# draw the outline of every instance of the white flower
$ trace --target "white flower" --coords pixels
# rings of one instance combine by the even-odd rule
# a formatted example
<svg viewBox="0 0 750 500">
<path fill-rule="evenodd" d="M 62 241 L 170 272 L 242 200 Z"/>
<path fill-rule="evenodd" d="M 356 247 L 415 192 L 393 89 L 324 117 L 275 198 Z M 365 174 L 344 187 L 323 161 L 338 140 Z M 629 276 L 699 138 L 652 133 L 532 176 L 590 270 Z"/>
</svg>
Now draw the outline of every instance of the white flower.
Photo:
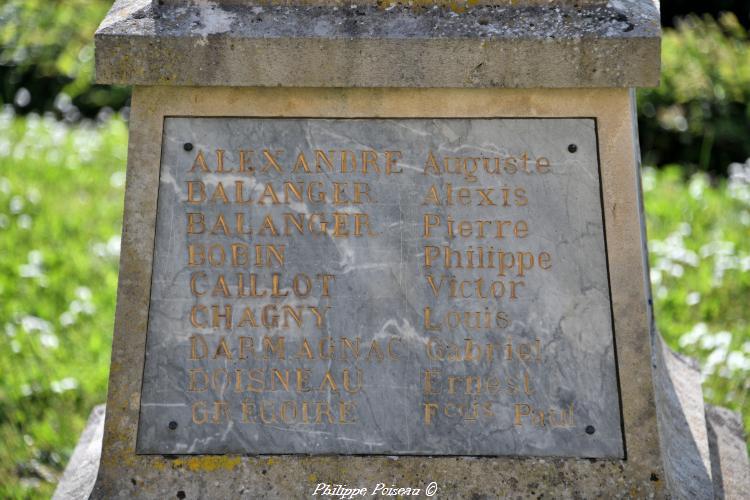
<svg viewBox="0 0 750 500">
<path fill-rule="evenodd" d="M 56 335 L 49 333 L 41 333 L 40 336 L 40 341 L 43 346 L 47 348 L 56 349 L 59 345 L 59 341 Z"/>
<path fill-rule="evenodd" d="M 654 189 L 656 185 L 656 177 L 655 168 L 648 166 L 642 168 L 642 186 L 644 192 L 648 192 Z"/>
<path fill-rule="evenodd" d="M 30 316 L 25 316 L 20 320 L 21 326 L 27 333 L 39 332 L 44 333 L 52 333 L 52 325 L 48 322 L 38 317 L 28 315 Z"/>
<path fill-rule="evenodd" d="M 92 297 L 92 293 L 90 289 L 87 287 L 82 286 L 76 288 L 75 293 L 76 297 L 83 301 L 90 301 Z"/>
<path fill-rule="evenodd" d="M 19 275 L 24 278 L 35 278 L 39 279 L 44 277 L 43 268 L 42 270 L 43 257 L 41 252 L 37 250 L 33 250 L 28 253 L 27 259 L 28 259 L 27 264 L 19 265 Z"/>
<path fill-rule="evenodd" d="M 727 350 L 723 347 L 720 347 L 711 352 L 705 363 L 703 370 L 704 373 L 707 374 L 715 373 L 716 369 L 722 362 L 725 358 L 727 354 Z"/>
<path fill-rule="evenodd" d="M 653 285 L 658 285 L 661 281 L 661 271 L 657 269 L 651 267 L 650 272 L 650 279 Z"/>
<path fill-rule="evenodd" d="M 24 202 L 21 196 L 16 195 L 11 198 L 9 207 L 12 214 L 16 214 L 20 213 L 24 206 Z"/>
<path fill-rule="evenodd" d="M 59 319 L 61 325 L 65 327 L 69 326 L 75 323 L 75 317 L 71 312 L 67 311 L 62 314 L 61 315 Z"/>
<path fill-rule="evenodd" d="M 691 196 L 695 199 L 700 199 L 703 197 L 703 193 L 708 186 L 708 183 L 704 174 L 695 174 L 690 181 L 689 188 L 689 192 Z"/>
<path fill-rule="evenodd" d="M 684 348 L 688 346 L 693 345 L 700 341 L 702 337 L 708 334 L 709 332 L 707 325 L 702 322 L 695 325 L 692 330 L 682 335 L 679 340 L 679 345 Z"/>
<path fill-rule="evenodd" d="M 119 188 L 124 187 L 126 178 L 125 173 L 126 172 L 120 171 L 113 173 L 110 177 L 110 185 L 114 188 Z"/>
<path fill-rule="evenodd" d="M 736 351 L 732 351 L 729 355 L 727 359 L 727 366 L 730 371 L 750 371 L 750 358 L 746 357 L 742 352 Z"/>
<path fill-rule="evenodd" d="M 732 339 L 731 333 L 726 331 L 721 331 L 714 334 L 708 334 L 703 336 L 700 341 L 701 348 L 709 350 L 711 349 L 718 350 L 722 350 L 727 351 Z"/>
<path fill-rule="evenodd" d="M 50 385 L 53 392 L 57 393 L 61 393 L 67 391 L 72 390 L 78 387 L 78 381 L 74 378 L 68 377 L 57 381 L 52 381 Z"/>
<path fill-rule="evenodd" d="M 18 224 L 19 228 L 26 230 L 30 228 L 31 227 L 32 219 L 28 214 L 23 214 L 18 217 Z"/>
</svg>

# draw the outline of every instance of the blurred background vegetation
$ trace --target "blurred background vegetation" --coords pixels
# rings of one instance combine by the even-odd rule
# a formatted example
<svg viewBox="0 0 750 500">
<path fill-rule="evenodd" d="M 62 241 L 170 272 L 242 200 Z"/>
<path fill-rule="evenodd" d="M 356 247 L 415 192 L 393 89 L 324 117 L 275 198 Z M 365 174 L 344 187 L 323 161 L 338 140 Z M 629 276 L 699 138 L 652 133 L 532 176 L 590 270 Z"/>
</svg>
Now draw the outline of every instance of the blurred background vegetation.
<svg viewBox="0 0 750 500">
<path fill-rule="evenodd" d="M 36 498 L 50 495 L 93 406 L 105 400 L 114 310 L 126 156 L 129 88 L 94 86 L 92 34 L 111 3 L 107 0 L 6 0 L 0 7 L 0 257 L 0 402 L 0 498 Z M 750 300 L 750 125 L 750 2 L 733 0 L 662 2 L 664 33 L 662 86 L 638 91 L 640 137 L 644 162 L 643 179 L 657 325 L 671 347 L 701 361 L 707 400 L 742 412 L 750 429 L 750 324 L 747 311 Z"/>
</svg>

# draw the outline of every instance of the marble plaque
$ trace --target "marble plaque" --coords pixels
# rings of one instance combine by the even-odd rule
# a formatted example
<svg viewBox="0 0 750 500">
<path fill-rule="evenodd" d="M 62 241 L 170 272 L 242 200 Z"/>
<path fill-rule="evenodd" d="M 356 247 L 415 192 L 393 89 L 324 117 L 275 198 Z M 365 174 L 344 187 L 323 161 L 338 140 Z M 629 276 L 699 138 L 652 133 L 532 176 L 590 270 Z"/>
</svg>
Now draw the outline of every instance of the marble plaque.
<svg viewBox="0 0 750 500">
<path fill-rule="evenodd" d="M 308 119 L 168 117 L 164 124 L 146 354 L 136 452 L 143 454 L 357 454 L 545 456 L 623 458 L 624 453 L 595 125 L 594 119 Z"/>
</svg>

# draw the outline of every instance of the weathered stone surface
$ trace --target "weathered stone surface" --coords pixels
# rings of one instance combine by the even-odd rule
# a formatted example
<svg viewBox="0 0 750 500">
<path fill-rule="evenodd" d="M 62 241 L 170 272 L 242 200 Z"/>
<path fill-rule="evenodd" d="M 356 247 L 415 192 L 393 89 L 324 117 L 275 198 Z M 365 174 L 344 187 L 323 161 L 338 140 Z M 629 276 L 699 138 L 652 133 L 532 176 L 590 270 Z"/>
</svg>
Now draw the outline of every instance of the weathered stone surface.
<svg viewBox="0 0 750 500">
<path fill-rule="evenodd" d="M 586 5 L 579 7 L 516 7 L 478 6 L 461 13 L 438 7 L 423 10 L 400 6 L 385 8 L 363 5 L 357 7 L 216 5 L 204 2 L 197 5 L 152 7 L 149 0 L 118 0 L 96 33 L 96 72 L 99 83 L 159 85 L 327 87 L 621 87 L 656 86 L 659 80 L 660 29 L 659 12 L 654 0 L 620 0 L 604 5 Z"/>
<path fill-rule="evenodd" d="M 147 346 L 138 442 L 140 453 L 241 453 L 511 455 L 624 458 L 594 119 L 279 119 L 170 117 L 165 119 Z M 215 400 L 227 405 L 217 414 Z"/>
<path fill-rule="evenodd" d="M 703 397 L 701 386 L 701 376 L 695 360 L 679 355 L 668 348 L 659 335 L 656 335 L 654 348 L 656 397 L 659 428 L 666 479 L 670 489 L 676 498 L 712 498 L 714 489 L 711 474 L 711 462 Z"/>
<path fill-rule="evenodd" d="M 457 9 L 465 9 L 476 5 L 513 6 L 572 7 L 578 7 L 586 5 L 606 5 L 608 0 L 470 0 L 418 0 L 411 3 L 418 7 L 431 7 L 435 5 Z M 232 5 L 236 6 L 249 5 L 253 6 L 294 5 L 321 5 L 344 6 L 350 7 L 351 3 L 344 0 L 212 0 L 213 5 Z M 206 4 L 206 0 L 152 0 L 152 6 L 191 6 Z M 393 4 L 403 4 L 408 2 L 373 0 L 359 0 L 356 5 L 376 5 L 385 8 Z"/>
<path fill-rule="evenodd" d="M 53 495 L 53 500 L 75 500 L 88 498 L 93 489 L 97 475 L 101 455 L 105 413 L 105 404 L 94 407 L 74 451 Z"/>
<path fill-rule="evenodd" d="M 637 497 L 662 496 L 666 493 L 660 455 L 654 403 L 642 233 L 639 215 L 631 93 L 624 89 L 553 90 L 429 89 L 305 89 L 138 87 L 134 88 L 118 299 L 102 459 L 94 497 L 167 497 L 184 490 L 186 496 L 308 498 L 319 481 L 369 486 L 385 481 L 422 487 L 436 480 L 442 497 L 537 495 L 570 497 L 621 496 L 625 492 Z M 627 459 L 580 459 L 566 458 L 373 456 L 237 455 L 144 455 L 135 453 L 144 365 L 159 180 L 163 119 L 172 116 L 226 117 L 415 118 L 552 118 L 588 117 L 596 119 L 601 171 L 603 213 L 605 220 L 622 413 Z"/>
<path fill-rule="evenodd" d="M 711 471 L 713 480 L 715 499 L 743 499 L 750 498 L 750 463 L 748 459 L 748 451 L 746 443 L 746 437 L 741 414 L 727 409 L 706 404 L 706 418 L 708 426 L 708 441 L 711 454 Z"/>
</svg>

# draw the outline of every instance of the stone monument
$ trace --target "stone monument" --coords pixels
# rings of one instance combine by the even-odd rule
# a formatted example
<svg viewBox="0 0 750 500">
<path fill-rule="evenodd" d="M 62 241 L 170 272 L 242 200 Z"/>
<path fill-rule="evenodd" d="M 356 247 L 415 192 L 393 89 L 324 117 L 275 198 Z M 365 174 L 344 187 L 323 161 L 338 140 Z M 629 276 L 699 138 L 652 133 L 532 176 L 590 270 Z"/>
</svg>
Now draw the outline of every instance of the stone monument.
<svg viewBox="0 0 750 500">
<path fill-rule="evenodd" d="M 344 496 L 350 491 L 443 497 L 713 495 L 711 458 L 699 385 L 687 389 L 698 396 L 690 413 L 667 368 L 679 361 L 661 347 L 653 328 L 639 182 L 639 159 L 633 88 L 658 84 L 660 31 L 658 7 L 650 0 L 554 0 L 380 3 L 243 1 L 118 0 L 96 34 L 97 81 L 133 85 L 125 212 L 115 333 L 101 457 L 96 484 L 58 490 L 58 496 L 128 497 L 229 498 Z"/>
</svg>

